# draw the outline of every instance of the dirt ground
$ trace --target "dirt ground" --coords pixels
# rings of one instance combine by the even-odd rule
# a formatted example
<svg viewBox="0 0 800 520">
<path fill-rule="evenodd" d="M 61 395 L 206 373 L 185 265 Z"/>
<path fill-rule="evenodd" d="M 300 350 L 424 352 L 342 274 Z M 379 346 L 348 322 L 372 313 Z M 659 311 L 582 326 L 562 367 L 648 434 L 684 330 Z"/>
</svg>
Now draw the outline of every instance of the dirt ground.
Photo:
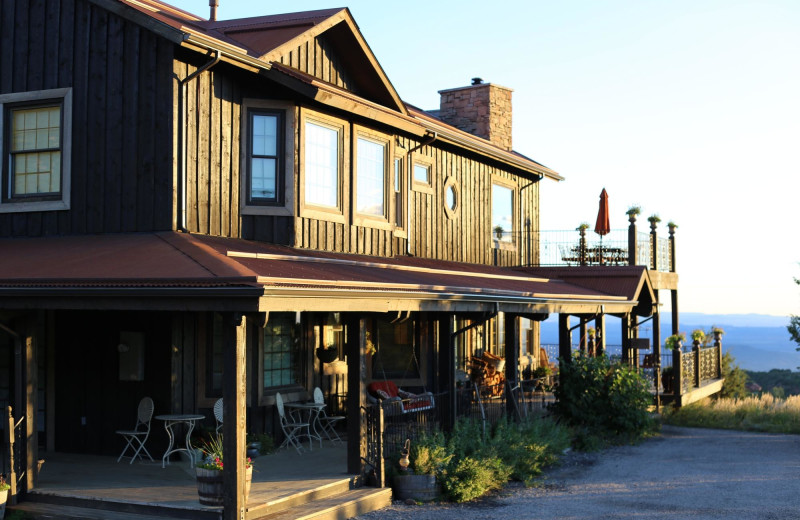
<svg viewBox="0 0 800 520">
<path fill-rule="evenodd" d="M 389 508 L 359 517 L 364 520 L 426 519 L 437 520 L 565 519 L 574 520 L 627 519 L 673 519 L 800 520 L 800 436 L 763 434 L 733 431 L 684 428 L 664 426 L 661 436 L 636 446 L 618 447 L 595 454 L 569 453 L 561 465 L 549 470 L 540 486 L 531 488 L 512 484 L 500 494 L 469 504 L 408 505 L 397 503 Z"/>
</svg>

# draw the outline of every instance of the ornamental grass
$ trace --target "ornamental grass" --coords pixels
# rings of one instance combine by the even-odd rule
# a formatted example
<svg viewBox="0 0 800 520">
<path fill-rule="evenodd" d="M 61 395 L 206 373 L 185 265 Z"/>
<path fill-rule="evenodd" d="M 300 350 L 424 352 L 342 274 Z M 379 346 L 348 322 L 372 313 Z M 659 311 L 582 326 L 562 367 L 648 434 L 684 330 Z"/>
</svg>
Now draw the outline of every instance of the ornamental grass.
<svg viewBox="0 0 800 520">
<path fill-rule="evenodd" d="M 770 394 L 766 394 L 759 396 L 750 396 L 743 398 L 724 398 L 716 400 L 707 399 L 670 412 L 665 417 L 665 423 L 681 426 L 727 429 L 775 433 L 800 434 L 800 396 L 791 396 L 785 399 L 777 398 Z"/>
</svg>

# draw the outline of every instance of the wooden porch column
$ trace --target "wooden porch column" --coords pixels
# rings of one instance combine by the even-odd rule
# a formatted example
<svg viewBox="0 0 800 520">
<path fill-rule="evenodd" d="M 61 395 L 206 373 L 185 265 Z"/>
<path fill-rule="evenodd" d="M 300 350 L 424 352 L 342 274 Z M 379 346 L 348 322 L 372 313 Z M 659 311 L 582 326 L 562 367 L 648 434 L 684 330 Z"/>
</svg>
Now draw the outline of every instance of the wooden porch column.
<svg viewBox="0 0 800 520">
<path fill-rule="evenodd" d="M 631 326 L 630 328 L 631 315 L 627 313 L 622 316 L 621 321 L 622 360 L 623 363 L 632 365 L 631 360 L 632 357 L 630 336 Z"/>
<path fill-rule="evenodd" d="M 366 417 L 363 410 L 366 405 L 366 318 L 350 317 L 347 321 L 347 334 L 345 348 L 348 363 L 347 386 L 348 390 L 346 410 L 347 419 L 347 473 L 360 475 L 364 473 L 363 458 L 367 456 L 366 435 Z"/>
<path fill-rule="evenodd" d="M 602 313 L 595 318 L 595 324 L 597 332 L 596 337 L 597 339 L 595 347 L 595 356 L 599 356 L 606 353 L 606 348 L 605 319 L 606 317 L 604 313 Z"/>
<path fill-rule="evenodd" d="M 674 335 L 679 333 L 679 322 L 678 299 L 678 293 L 677 289 L 670 290 L 671 300 L 672 326 L 672 334 Z M 668 225 L 669 234 L 670 256 L 670 272 L 677 272 L 676 267 L 675 231 L 677 227 L 674 223 L 670 222 Z"/>
<path fill-rule="evenodd" d="M 588 343 L 587 320 L 583 317 L 579 317 L 579 346 L 580 352 L 584 355 L 586 355 L 588 348 Z"/>
<path fill-rule="evenodd" d="M 520 350 L 519 317 L 515 315 L 506 313 L 504 322 L 505 336 L 505 376 L 508 389 L 516 387 L 519 381 L 519 372 L 518 368 L 519 364 Z M 516 404 L 513 400 L 513 396 L 510 392 L 506 401 L 506 412 L 509 417 L 515 417 L 517 410 Z"/>
<path fill-rule="evenodd" d="M 245 364 L 246 354 L 245 336 L 242 329 L 243 314 L 227 312 L 223 314 L 223 412 L 224 416 L 223 429 L 223 458 L 226 469 L 223 473 L 224 505 L 222 520 L 240 520 L 245 518 L 246 499 L 245 494 L 245 473 L 246 451 L 245 435 L 246 423 L 246 377 Z"/>
<path fill-rule="evenodd" d="M 571 343 L 570 316 L 562 313 L 563 314 L 559 314 L 559 357 L 564 359 L 568 363 L 571 359 Z"/>
<path fill-rule="evenodd" d="M 441 416 L 443 421 L 442 427 L 446 431 L 451 431 L 456 422 L 457 408 L 457 394 L 455 372 L 456 372 L 455 359 L 456 338 L 453 333 L 455 329 L 455 316 L 451 314 L 446 314 L 438 319 L 438 364 L 437 393 L 447 393 L 446 402 L 444 402 Z"/>
</svg>

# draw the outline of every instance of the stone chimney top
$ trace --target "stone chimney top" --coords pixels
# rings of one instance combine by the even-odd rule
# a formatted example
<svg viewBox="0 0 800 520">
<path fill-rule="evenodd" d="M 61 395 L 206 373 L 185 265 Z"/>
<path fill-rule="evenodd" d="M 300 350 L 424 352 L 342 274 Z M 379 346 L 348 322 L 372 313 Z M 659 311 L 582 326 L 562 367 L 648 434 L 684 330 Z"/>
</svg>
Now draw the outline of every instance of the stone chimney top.
<svg viewBox="0 0 800 520">
<path fill-rule="evenodd" d="M 482 78 L 474 77 L 470 86 L 448 89 L 439 91 L 440 97 L 440 109 L 437 116 L 445 122 L 459 129 L 490 141 L 497 146 L 506 150 L 512 150 L 512 110 L 511 99 L 513 90 L 489 83 L 484 83 Z"/>
</svg>

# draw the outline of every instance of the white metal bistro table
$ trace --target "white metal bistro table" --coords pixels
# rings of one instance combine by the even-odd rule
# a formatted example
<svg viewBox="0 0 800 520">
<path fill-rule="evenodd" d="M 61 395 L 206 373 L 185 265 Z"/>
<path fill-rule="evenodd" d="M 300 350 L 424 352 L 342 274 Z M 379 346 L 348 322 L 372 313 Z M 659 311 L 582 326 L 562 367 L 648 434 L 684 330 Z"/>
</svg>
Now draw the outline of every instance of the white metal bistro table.
<svg viewBox="0 0 800 520">
<path fill-rule="evenodd" d="M 155 416 L 156 419 L 164 421 L 164 426 L 169 438 L 169 444 L 167 449 L 162 458 L 162 469 L 168 462 L 168 457 L 173 453 L 183 451 L 187 452 L 193 467 L 194 465 L 194 450 L 190 441 L 190 437 L 197 420 L 202 420 L 206 416 L 199 414 L 168 414 Z M 175 425 L 186 424 L 187 428 L 185 439 L 184 447 L 175 447 Z"/>
<path fill-rule="evenodd" d="M 306 402 L 291 402 L 283 404 L 285 408 L 295 411 L 301 414 L 306 412 L 308 421 L 307 434 L 311 447 L 314 439 L 318 439 L 322 447 L 322 437 L 317 427 L 319 420 L 319 412 L 326 406 L 324 403 Z"/>
</svg>

